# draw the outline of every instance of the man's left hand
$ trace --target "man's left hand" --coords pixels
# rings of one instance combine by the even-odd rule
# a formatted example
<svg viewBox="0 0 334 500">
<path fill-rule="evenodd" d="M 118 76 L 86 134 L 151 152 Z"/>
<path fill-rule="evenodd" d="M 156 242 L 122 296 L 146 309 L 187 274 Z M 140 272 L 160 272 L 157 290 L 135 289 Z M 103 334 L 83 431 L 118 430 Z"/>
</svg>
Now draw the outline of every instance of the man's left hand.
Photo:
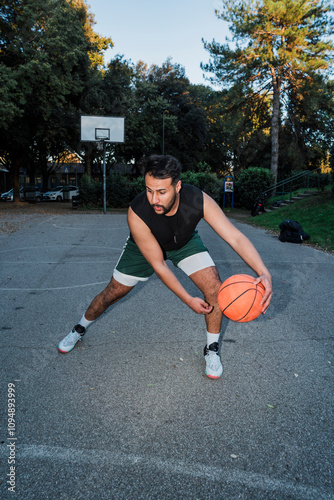
<svg viewBox="0 0 334 500">
<path fill-rule="evenodd" d="M 271 276 L 268 274 L 264 274 L 260 276 L 254 281 L 254 285 L 260 283 L 264 286 L 265 290 L 265 294 L 261 302 L 262 307 L 263 305 L 262 314 L 265 314 L 268 308 L 273 294 Z"/>
</svg>

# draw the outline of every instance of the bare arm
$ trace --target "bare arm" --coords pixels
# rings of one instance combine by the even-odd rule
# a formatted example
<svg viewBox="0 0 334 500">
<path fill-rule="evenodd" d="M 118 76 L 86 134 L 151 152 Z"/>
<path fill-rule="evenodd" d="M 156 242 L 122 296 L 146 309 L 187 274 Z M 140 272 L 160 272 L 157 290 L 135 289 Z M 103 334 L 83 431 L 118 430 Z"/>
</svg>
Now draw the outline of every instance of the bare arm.
<svg viewBox="0 0 334 500">
<path fill-rule="evenodd" d="M 255 284 L 261 282 L 264 286 L 266 291 L 263 299 L 261 303 L 264 306 L 262 312 L 265 313 L 270 303 L 272 295 L 272 289 L 271 276 L 268 270 L 264 264 L 259 254 L 249 239 L 232 224 L 227 218 L 221 209 L 214 200 L 204 193 L 204 219 L 214 230 L 218 235 L 228 243 L 249 266 L 256 272 L 259 277 L 255 280 Z"/>
<path fill-rule="evenodd" d="M 130 208 L 128 214 L 128 222 L 131 233 L 138 247 L 145 258 L 153 268 L 155 272 L 162 282 L 186 304 L 197 313 L 203 314 L 207 314 L 211 312 L 212 308 L 209 304 L 199 297 L 193 297 L 187 292 L 167 265 L 164 259 L 161 248 L 151 231 L 141 218 L 136 215 L 134 211 Z"/>
</svg>

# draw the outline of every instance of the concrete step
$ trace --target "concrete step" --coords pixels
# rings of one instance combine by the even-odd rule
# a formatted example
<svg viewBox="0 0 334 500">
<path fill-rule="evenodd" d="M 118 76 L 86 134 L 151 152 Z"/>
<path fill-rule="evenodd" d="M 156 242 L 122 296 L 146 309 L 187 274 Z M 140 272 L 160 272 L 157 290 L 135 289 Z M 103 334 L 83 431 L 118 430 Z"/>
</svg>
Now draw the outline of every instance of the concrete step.
<svg viewBox="0 0 334 500">
<path fill-rule="evenodd" d="M 279 205 L 277 206 L 270 206 L 272 207 L 270 208 L 275 210 L 281 207 L 283 207 L 289 205 L 306 197 L 316 194 L 316 192 L 314 191 L 306 191 L 303 193 L 299 193 L 298 195 L 294 196 L 291 197 L 291 199 L 287 199 Z M 267 213 L 269 211 L 271 211 L 266 209 Z"/>
<path fill-rule="evenodd" d="M 283 203 L 283 201 L 280 205 L 276 206 L 271 206 L 271 209 L 278 209 L 282 207 L 287 206 L 287 203 Z"/>
</svg>

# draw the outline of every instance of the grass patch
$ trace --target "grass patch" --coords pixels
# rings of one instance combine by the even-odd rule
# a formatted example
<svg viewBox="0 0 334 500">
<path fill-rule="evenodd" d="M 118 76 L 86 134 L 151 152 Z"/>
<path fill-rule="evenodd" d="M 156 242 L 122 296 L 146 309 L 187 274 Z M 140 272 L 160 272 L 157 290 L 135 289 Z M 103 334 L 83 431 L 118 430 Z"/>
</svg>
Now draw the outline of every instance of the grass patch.
<svg viewBox="0 0 334 500">
<path fill-rule="evenodd" d="M 284 220 L 288 218 L 299 222 L 303 228 L 311 237 L 308 243 L 328 251 L 334 252 L 334 197 L 332 193 L 320 193 L 322 194 L 313 195 L 289 205 L 276 209 L 272 209 L 270 213 L 265 213 L 255 217 L 249 217 L 246 220 L 254 225 L 266 228 L 279 234 L 279 224 Z"/>
</svg>

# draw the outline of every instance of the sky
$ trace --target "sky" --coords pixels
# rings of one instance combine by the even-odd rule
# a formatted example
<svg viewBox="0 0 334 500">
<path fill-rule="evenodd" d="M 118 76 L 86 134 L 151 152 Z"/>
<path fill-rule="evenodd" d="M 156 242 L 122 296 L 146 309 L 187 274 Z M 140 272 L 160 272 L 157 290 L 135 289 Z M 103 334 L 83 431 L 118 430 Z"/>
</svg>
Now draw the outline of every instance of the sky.
<svg viewBox="0 0 334 500">
<path fill-rule="evenodd" d="M 220 43 L 225 43 L 225 37 L 230 35 L 227 23 L 217 18 L 214 11 L 221 5 L 221 0 L 86 0 L 90 11 L 95 17 L 94 31 L 103 36 L 111 37 L 115 47 L 104 54 L 106 63 L 118 54 L 122 54 L 126 60 L 131 60 L 134 64 L 141 60 L 149 65 L 154 64 L 159 66 L 171 56 L 172 62 L 184 66 L 186 75 L 191 83 L 209 85 L 208 81 L 204 79 L 203 72 L 200 68 L 200 62 L 208 63 L 210 57 L 209 52 L 204 49 L 202 39 L 210 42 L 214 39 Z"/>
</svg>

